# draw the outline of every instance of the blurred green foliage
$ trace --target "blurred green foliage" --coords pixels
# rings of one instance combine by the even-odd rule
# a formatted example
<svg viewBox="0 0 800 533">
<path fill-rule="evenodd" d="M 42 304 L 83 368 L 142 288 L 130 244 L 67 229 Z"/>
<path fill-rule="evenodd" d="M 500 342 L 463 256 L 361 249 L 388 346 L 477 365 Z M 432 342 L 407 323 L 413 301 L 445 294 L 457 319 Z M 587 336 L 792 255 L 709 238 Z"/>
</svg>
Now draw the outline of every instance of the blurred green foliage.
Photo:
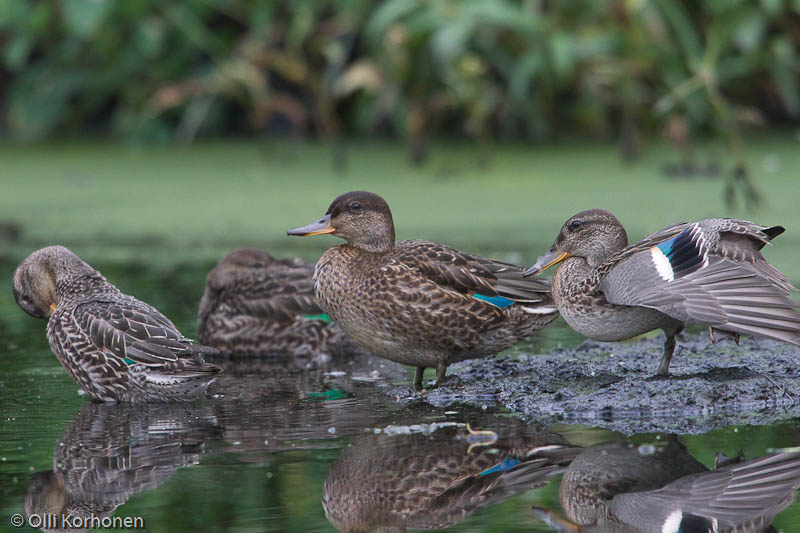
<svg viewBox="0 0 800 533">
<path fill-rule="evenodd" d="M 800 113 L 799 67 L 800 0 L 710 0 L 686 3 L 672 0 L 556 1 L 536 0 L 274 0 L 140 0 L 134 3 L 105 0 L 0 0 L 0 94 L 5 102 L 0 124 L 7 137 L 26 139 L 93 133 L 133 139 L 190 142 L 199 135 L 270 133 L 320 136 L 335 140 L 344 136 L 377 134 L 406 139 L 417 161 L 425 156 L 426 139 L 437 134 L 467 136 L 483 145 L 493 138 L 549 139 L 571 135 L 621 139 L 623 154 L 634 155 L 639 137 L 660 135 L 665 129 L 677 144 L 690 132 L 722 133 L 736 150 L 739 124 L 793 123 Z"/>
</svg>

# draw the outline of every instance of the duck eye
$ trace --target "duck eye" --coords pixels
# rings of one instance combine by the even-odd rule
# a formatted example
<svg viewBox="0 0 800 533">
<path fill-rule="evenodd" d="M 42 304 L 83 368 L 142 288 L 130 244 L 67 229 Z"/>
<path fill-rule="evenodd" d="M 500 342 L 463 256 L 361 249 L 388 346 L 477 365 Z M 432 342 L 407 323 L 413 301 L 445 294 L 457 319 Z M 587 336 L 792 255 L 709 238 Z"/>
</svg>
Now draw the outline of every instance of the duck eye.
<svg viewBox="0 0 800 533">
<path fill-rule="evenodd" d="M 581 225 L 581 221 L 579 220 L 575 220 L 570 223 L 569 228 L 570 230 L 574 230 L 580 227 Z"/>
<path fill-rule="evenodd" d="M 353 211 L 357 211 L 361 209 L 361 204 L 357 202 L 354 202 L 350 204 L 350 209 Z"/>
</svg>

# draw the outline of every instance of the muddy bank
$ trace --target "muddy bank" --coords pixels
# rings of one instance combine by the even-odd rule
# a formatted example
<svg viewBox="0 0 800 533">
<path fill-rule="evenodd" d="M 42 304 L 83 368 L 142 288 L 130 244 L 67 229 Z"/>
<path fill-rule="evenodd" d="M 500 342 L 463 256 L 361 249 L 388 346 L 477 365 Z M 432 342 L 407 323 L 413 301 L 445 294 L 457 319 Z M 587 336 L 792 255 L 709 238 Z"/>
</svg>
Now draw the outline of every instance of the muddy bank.
<svg viewBox="0 0 800 533">
<path fill-rule="evenodd" d="M 470 361 L 451 366 L 447 375 L 458 376 L 439 388 L 416 394 L 406 387 L 395 387 L 388 391 L 389 396 L 402 403 L 424 402 L 442 408 L 459 402 L 506 407 L 528 422 L 546 425 L 553 423 L 580 423 L 605 427 L 628 434 L 659 431 L 679 433 L 703 433 L 716 428 L 747 424 L 760 425 L 800 415 L 800 348 L 767 340 L 743 339 L 739 346 L 727 339 L 711 346 L 707 334 L 683 335 L 670 368 L 670 378 L 653 378 L 661 356 L 664 336 L 625 343 L 602 343 L 587 341 L 576 348 L 543 354 Z"/>
</svg>

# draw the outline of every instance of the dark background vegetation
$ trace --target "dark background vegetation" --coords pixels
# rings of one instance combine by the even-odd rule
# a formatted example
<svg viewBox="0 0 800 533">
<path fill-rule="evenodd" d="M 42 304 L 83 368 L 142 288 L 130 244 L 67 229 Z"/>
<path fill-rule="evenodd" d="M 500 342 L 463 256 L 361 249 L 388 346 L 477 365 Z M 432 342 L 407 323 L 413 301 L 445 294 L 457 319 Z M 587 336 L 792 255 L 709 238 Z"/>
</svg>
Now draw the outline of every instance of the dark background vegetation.
<svg viewBox="0 0 800 533">
<path fill-rule="evenodd" d="M 620 140 L 625 151 L 635 150 L 639 137 L 658 137 L 665 129 L 728 136 L 732 123 L 755 127 L 796 124 L 800 108 L 797 47 L 800 42 L 800 2 L 787 0 L 678 2 L 667 0 L 570 1 L 522 0 L 295 0 L 291 1 L 211 0 L 113 2 L 96 0 L 4 1 L 0 16 L 2 131 L 11 138 L 32 139 L 80 134 L 107 135 L 150 142 L 189 142 L 201 135 L 311 135 L 327 139 L 376 135 L 403 139 L 417 148 L 429 135 L 463 136 L 487 143 L 489 139 L 549 140 L 572 136 Z"/>
</svg>

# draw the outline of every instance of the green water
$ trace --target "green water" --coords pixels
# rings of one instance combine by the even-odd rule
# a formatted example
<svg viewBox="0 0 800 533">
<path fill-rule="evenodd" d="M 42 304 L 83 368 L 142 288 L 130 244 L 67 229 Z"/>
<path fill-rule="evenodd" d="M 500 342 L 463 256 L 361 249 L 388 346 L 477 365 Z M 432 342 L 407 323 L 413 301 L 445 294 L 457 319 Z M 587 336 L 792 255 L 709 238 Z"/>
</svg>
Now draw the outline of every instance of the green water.
<svg viewBox="0 0 800 533">
<path fill-rule="evenodd" d="M 380 146 L 354 152 L 347 176 L 333 173 L 323 147 L 216 145 L 173 152 L 97 146 L 1 147 L 4 193 L 0 198 L 0 222 L 20 229 L 0 239 L 0 530 L 11 529 L 11 515 L 83 506 L 116 517 L 140 517 L 150 531 L 335 531 L 323 505 L 340 510 L 347 507 L 341 491 L 326 493 L 325 484 L 363 489 L 377 495 L 388 487 L 418 487 L 431 473 L 417 458 L 440 458 L 445 465 L 487 453 L 501 460 L 512 446 L 554 441 L 583 447 L 624 438 L 605 429 L 579 426 L 529 427 L 488 403 L 486 410 L 456 404 L 443 410 L 420 404 L 396 405 L 382 391 L 411 380 L 409 370 L 378 359 L 335 361 L 321 369 L 304 370 L 280 361 L 229 365 L 204 402 L 183 406 L 91 406 L 62 369 L 46 344 L 43 321 L 26 316 L 13 302 L 9 278 L 18 261 L 41 245 L 63 243 L 97 267 L 120 288 L 160 308 L 185 333 L 192 336 L 205 274 L 228 249 L 249 243 L 313 260 L 334 238 L 287 239 L 282 232 L 320 216 L 337 192 L 358 188 L 374 189 L 390 199 L 400 238 L 426 237 L 502 259 L 528 264 L 550 244 L 563 219 L 579 209 L 601 205 L 617 212 L 636 236 L 677 220 L 714 215 L 745 216 L 791 228 L 767 255 L 794 280 L 800 279 L 800 215 L 794 206 L 800 190 L 790 170 L 800 163 L 795 141 L 787 139 L 756 147 L 755 161 L 769 153 L 779 153 L 783 166 L 762 179 L 769 208 L 757 213 L 728 212 L 721 206 L 719 180 L 669 182 L 657 174 L 657 156 L 634 167 L 620 167 L 612 150 L 586 146 L 575 151 L 510 149 L 497 154 L 490 170 L 479 169 L 447 147 L 421 174 L 406 167 L 401 150 Z M 456 497 L 442 508 L 409 514 L 409 528 L 448 526 L 451 531 L 552 531 L 531 507 L 550 509 L 563 517 L 558 494 L 559 475 L 552 475 L 530 490 L 514 490 L 463 511 Z M 800 422 L 789 420 L 763 427 L 731 427 L 702 435 L 677 436 L 691 455 L 710 468 L 718 451 L 733 457 L 741 449 L 748 459 L 800 444 Z M 515 350 L 536 353 L 580 341 L 562 326 L 554 326 Z M 793 503 L 774 519 L 777 530 L 800 531 L 800 505 Z M 498 441 L 473 448 L 465 425 L 495 432 Z M 633 444 L 666 442 L 667 435 L 635 435 Z M 348 464 L 372 465 L 366 474 Z"/>
<path fill-rule="evenodd" d="M 5 299 L 0 315 L 3 332 L 0 365 L 0 507 L 4 528 L 14 513 L 43 513 L 49 501 L 78 500 L 91 492 L 83 486 L 63 488 L 56 481 L 61 473 L 93 468 L 102 471 L 92 475 L 107 484 L 89 485 L 109 496 L 111 503 L 82 503 L 84 509 L 104 509 L 116 517 L 141 517 L 150 531 L 204 530 L 209 531 L 335 531 L 322 506 L 325 479 L 345 454 L 363 454 L 363 461 L 382 471 L 391 471 L 407 482 L 431 475 L 402 454 L 441 457 L 447 464 L 483 451 L 467 450 L 465 425 L 495 431 L 501 438 L 497 445 L 529 435 L 557 435 L 560 441 L 585 446 L 624 438 L 607 430 L 573 426 L 529 427 L 490 406 L 485 410 L 455 404 L 444 410 L 422 405 L 398 406 L 387 400 L 381 389 L 410 381 L 408 370 L 381 360 L 335 362 L 322 370 L 303 371 L 281 361 L 229 364 L 205 402 L 184 406 L 118 407 L 92 404 L 82 397 L 49 350 L 44 337 L 44 322 L 29 317 Z M 202 290 L 203 268 L 130 268 L 98 264 L 109 278 L 167 311 L 184 331 L 192 331 L 196 303 Z M 446 515 L 453 531 L 551 531 L 531 507 L 551 509 L 561 516 L 557 474 L 539 488 L 508 494 L 464 517 Z M 710 467 L 717 451 L 733 456 L 741 449 L 748 458 L 800 443 L 800 424 L 795 419 L 763 427 L 733 427 L 707 434 L 679 436 L 693 456 Z M 539 339 L 522 345 L 524 350 L 537 351 L 578 341 L 565 330 L 557 327 Z M 432 435 L 386 436 L 391 427 L 456 423 L 460 429 L 440 429 Z M 794 504 L 779 515 L 774 525 L 790 532 L 800 527 L 800 505 Z M 356 473 L 344 483 L 367 486 L 369 492 L 380 491 L 387 481 Z M 635 444 L 656 442 L 666 435 L 636 435 Z M 2 272 L 7 280 L 14 265 L 3 263 Z M 399 455 L 401 464 L 380 462 Z M 425 513 L 421 516 L 444 520 L 439 514 Z M 412 470 L 396 474 L 407 463 Z M 57 455 L 67 447 L 72 454 Z"/>
</svg>

